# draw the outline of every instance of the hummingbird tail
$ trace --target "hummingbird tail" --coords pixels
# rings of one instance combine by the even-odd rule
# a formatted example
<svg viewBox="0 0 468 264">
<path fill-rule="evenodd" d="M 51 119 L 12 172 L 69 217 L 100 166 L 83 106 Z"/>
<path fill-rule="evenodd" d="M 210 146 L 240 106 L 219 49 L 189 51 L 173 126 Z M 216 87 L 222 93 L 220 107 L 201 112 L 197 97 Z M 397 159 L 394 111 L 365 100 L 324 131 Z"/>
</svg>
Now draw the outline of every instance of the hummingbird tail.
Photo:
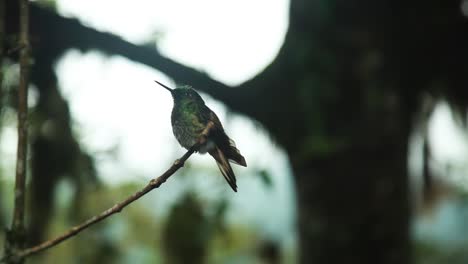
<svg viewBox="0 0 468 264">
<path fill-rule="evenodd" d="M 208 152 L 215 159 L 220 170 L 226 180 L 230 186 L 234 191 L 234 192 L 238 192 L 237 191 L 236 179 L 233 171 L 225 155 L 221 150 L 221 149 L 216 146 L 215 148 Z"/>
<path fill-rule="evenodd" d="M 247 167 L 247 165 L 244 157 L 241 155 L 239 150 L 237 149 L 235 144 L 233 140 L 229 139 L 229 146 L 226 146 L 225 150 L 226 156 L 229 160 L 238 165 L 245 167 Z"/>
</svg>

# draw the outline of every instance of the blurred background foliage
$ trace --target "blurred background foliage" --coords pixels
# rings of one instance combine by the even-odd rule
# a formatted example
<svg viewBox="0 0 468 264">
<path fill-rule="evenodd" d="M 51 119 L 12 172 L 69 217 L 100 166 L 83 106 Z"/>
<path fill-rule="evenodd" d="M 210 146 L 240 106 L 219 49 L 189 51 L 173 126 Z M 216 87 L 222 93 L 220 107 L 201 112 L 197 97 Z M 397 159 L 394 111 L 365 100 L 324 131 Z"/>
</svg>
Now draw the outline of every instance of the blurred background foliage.
<svg viewBox="0 0 468 264">
<path fill-rule="evenodd" d="M 195 157 L 165 185 L 115 216 L 57 247 L 29 259 L 31 263 L 240 263 L 467 263 L 468 178 L 466 174 L 468 150 L 466 109 L 468 102 L 468 1 L 292 0 L 284 5 L 284 30 L 272 22 L 281 19 L 275 16 L 250 38 L 239 38 L 223 55 L 242 56 L 245 43 L 252 47 L 272 27 L 280 43 L 263 63 L 240 79 L 228 79 L 202 63 L 208 56 L 197 62 L 172 59 L 170 45 L 164 46 L 172 27 L 166 32 L 155 26 L 137 41 L 85 17 L 93 15 L 83 11 L 80 21 L 63 11 L 65 1 L 39 0 L 31 3 L 33 61 L 30 108 L 30 169 L 28 185 L 28 244 L 33 245 L 57 234 L 99 212 L 139 189 L 151 177 L 168 167 L 182 150 L 161 131 L 169 131 L 170 98 L 157 93 L 147 94 L 138 88 L 141 82 L 150 83 L 158 77 L 192 85 L 199 90 L 220 116 L 247 158 L 249 170 L 236 170 L 240 183 L 239 194 L 229 193 L 214 165 Z M 13 194 L 12 178 L 14 134 L 18 69 L 16 53 L 10 53 L 2 59 L 3 80 L 0 90 L 0 146 L 1 151 L 0 188 L 0 226 L 9 226 Z M 106 139 L 115 137 L 105 122 L 94 124 L 95 133 L 104 137 L 91 137 L 76 106 L 79 96 L 75 90 L 92 89 L 79 108 L 116 120 L 120 127 L 134 127 L 134 120 L 141 120 L 150 133 L 138 134 L 152 150 L 150 123 L 155 123 L 162 144 L 156 146 L 160 152 L 130 152 L 124 135 L 108 144 Z M 4 50 L 14 49 L 17 30 L 16 1 L 6 0 L 5 18 Z M 109 76 L 94 69 L 115 67 L 123 57 L 129 70 L 118 76 Z M 138 19 L 130 14 L 136 5 L 150 10 L 148 2 L 131 3 L 123 13 L 125 20 Z M 121 150 L 144 161 L 127 167 Z M 125 81 L 125 100 L 119 101 L 120 90 L 109 79 Z M 118 14 L 117 5 L 101 8 L 100 17 Z M 223 16 L 221 5 L 212 4 L 214 20 L 207 25 L 216 25 L 216 12 Z M 82 64 L 87 64 L 67 75 L 63 67 Z M 263 3 L 253 14 L 257 19 L 270 3 Z M 160 108 L 137 108 L 149 101 Z M 191 35 L 186 42 L 196 45 L 200 38 Z M 264 56 L 257 47 L 249 57 Z M 158 163 L 159 167 L 142 170 L 149 163 Z M 133 180 L 117 180 L 122 174 Z M 211 36 L 206 43 L 221 39 Z M 195 55 L 197 49 L 184 48 Z M 187 8 L 174 9 L 184 14 Z M 217 33 L 235 30 L 236 26 Z M 245 16 L 251 11 L 247 5 Z"/>
</svg>

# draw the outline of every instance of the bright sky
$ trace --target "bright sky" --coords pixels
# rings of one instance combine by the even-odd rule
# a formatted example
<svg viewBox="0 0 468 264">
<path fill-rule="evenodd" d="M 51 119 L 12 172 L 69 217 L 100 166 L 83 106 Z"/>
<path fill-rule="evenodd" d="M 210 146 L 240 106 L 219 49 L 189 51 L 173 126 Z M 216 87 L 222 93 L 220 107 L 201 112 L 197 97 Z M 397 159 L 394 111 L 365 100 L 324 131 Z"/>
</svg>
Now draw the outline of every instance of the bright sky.
<svg viewBox="0 0 468 264">
<path fill-rule="evenodd" d="M 166 55 L 178 61 L 207 72 L 215 78 L 228 84 L 237 84 L 254 76 L 272 61 L 282 43 L 287 28 L 289 0 L 241 0 L 235 1 L 201 0 L 197 1 L 175 0 L 168 1 L 160 0 L 142 0 L 126 1 L 104 0 L 97 1 L 89 0 L 61 0 L 57 2 L 60 13 L 68 16 L 77 17 L 84 23 L 100 30 L 114 33 L 128 40 L 137 43 L 152 42 L 158 38 L 158 48 Z"/>
<path fill-rule="evenodd" d="M 432 117 L 432 121 L 429 127 L 429 139 L 431 143 L 431 147 L 434 151 L 431 156 L 435 162 L 434 167 L 449 181 L 467 190 L 468 190 L 468 176 L 466 175 L 468 160 L 468 139 L 466 130 L 463 130 L 454 120 L 453 115 L 448 104 L 446 103 L 439 103 Z M 447 176 L 446 166 L 452 166 L 452 171 Z"/>
</svg>

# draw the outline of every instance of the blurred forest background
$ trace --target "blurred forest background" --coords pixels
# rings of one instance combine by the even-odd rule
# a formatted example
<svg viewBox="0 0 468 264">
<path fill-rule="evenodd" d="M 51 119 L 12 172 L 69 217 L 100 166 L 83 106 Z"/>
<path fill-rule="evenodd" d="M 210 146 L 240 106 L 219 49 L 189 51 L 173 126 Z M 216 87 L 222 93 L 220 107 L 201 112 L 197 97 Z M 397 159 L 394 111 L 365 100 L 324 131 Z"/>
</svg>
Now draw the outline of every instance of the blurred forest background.
<svg viewBox="0 0 468 264">
<path fill-rule="evenodd" d="M 28 263 L 429 263 L 468 263 L 468 166 L 467 110 L 468 102 L 468 1 L 404 0 L 360 0 L 218 1 L 105 1 L 35 0 L 30 5 L 32 59 L 30 94 L 30 130 L 27 227 L 28 246 L 61 233 L 133 193 L 167 168 L 184 152 L 173 138 L 170 126 L 171 99 L 167 92 L 153 84 L 154 78 L 169 84 L 189 84 L 197 89 L 219 116 L 249 164 L 247 169 L 235 168 L 239 181 L 239 193 L 232 193 L 210 158 L 193 155 L 188 164 L 159 189 L 154 191 L 122 212 L 61 245 L 28 259 Z M 0 15 L 1 39 L 3 79 L 0 92 L 0 227 L 10 226 L 12 208 L 16 143 L 16 102 L 19 70 L 17 52 L 5 52 L 15 48 L 18 31 L 18 1 L 4 0 Z"/>
</svg>

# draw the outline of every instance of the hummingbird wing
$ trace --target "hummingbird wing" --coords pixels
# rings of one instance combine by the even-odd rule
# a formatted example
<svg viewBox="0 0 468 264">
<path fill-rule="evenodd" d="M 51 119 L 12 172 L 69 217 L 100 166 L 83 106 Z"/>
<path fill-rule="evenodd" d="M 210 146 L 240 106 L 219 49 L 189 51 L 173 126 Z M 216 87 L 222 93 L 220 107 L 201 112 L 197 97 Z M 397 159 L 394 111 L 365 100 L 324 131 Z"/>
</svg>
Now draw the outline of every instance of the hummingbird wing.
<svg viewBox="0 0 468 264">
<path fill-rule="evenodd" d="M 229 163 L 224 154 L 218 146 L 214 146 L 216 147 L 210 151 L 209 152 L 210 155 L 215 159 L 220 170 L 226 180 L 230 186 L 234 191 L 234 192 L 238 192 L 237 191 L 236 179 L 233 171 Z"/>
<path fill-rule="evenodd" d="M 217 116 L 214 112 L 210 110 L 209 119 L 215 124 L 215 128 L 210 134 L 214 141 L 217 146 L 222 150 L 225 155 L 227 159 L 238 165 L 242 166 L 247 167 L 245 159 L 240 153 L 236 146 L 234 141 L 228 137 L 224 130 L 222 125 Z"/>
<path fill-rule="evenodd" d="M 217 116 L 212 110 L 205 106 L 206 108 L 202 117 L 206 123 L 210 122 L 210 121 L 214 123 L 214 126 L 210 129 L 208 137 L 214 142 L 214 148 L 207 152 L 216 160 L 216 161 L 219 168 L 224 177 L 233 190 L 237 193 L 237 188 L 235 175 L 229 162 L 230 161 L 243 166 L 246 166 L 246 162 L 244 157 L 240 153 L 236 147 L 234 142 L 227 136 L 222 125 Z"/>
</svg>

